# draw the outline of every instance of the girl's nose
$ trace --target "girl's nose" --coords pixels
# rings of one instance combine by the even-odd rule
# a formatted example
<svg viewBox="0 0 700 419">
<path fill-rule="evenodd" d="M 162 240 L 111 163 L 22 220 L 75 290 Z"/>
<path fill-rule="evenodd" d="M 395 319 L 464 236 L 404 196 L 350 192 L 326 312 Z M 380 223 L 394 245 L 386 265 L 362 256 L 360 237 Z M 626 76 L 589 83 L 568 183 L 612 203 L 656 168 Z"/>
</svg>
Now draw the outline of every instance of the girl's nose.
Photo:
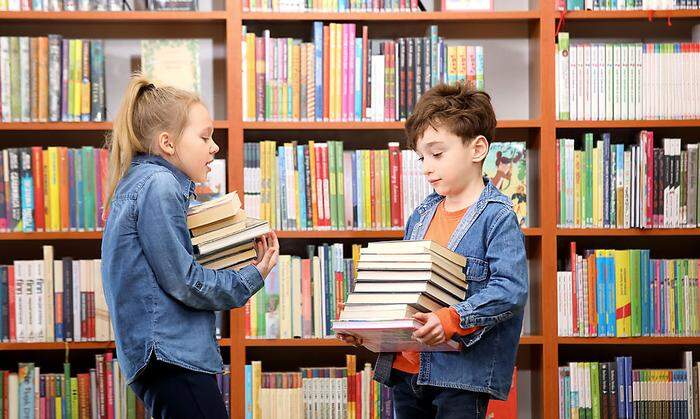
<svg viewBox="0 0 700 419">
<path fill-rule="evenodd" d="M 212 154 L 217 154 L 220 149 L 218 145 L 212 139 L 212 146 L 213 144 L 212 150 Z"/>
</svg>

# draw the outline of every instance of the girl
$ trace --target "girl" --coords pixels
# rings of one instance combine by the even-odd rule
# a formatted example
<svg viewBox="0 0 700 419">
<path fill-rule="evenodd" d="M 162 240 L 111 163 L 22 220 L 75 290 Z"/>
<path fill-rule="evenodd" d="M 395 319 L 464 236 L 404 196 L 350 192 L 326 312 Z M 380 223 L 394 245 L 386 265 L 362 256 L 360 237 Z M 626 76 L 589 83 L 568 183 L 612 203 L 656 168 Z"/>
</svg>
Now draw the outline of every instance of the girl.
<svg viewBox="0 0 700 419">
<path fill-rule="evenodd" d="M 222 370 L 222 362 L 215 336 L 214 311 L 243 306 L 249 298 L 263 286 L 263 280 L 277 262 L 279 247 L 276 235 L 271 233 L 256 241 L 257 259 L 253 264 L 238 271 L 205 269 L 194 260 L 186 219 L 188 202 L 194 191 L 194 182 L 205 181 L 218 147 L 212 138 L 213 126 L 209 113 L 197 95 L 167 86 L 156 86 L 137 73 L 131 79 L 114 123 L 110 144 L 108 199 L 108 215 L 102 242 L 102 272 L 104 289 L 115 335 L 117 355 L 127 382 L 155 418 L 224 418 L 228 417 L 214 374 Z"/>
</svg>

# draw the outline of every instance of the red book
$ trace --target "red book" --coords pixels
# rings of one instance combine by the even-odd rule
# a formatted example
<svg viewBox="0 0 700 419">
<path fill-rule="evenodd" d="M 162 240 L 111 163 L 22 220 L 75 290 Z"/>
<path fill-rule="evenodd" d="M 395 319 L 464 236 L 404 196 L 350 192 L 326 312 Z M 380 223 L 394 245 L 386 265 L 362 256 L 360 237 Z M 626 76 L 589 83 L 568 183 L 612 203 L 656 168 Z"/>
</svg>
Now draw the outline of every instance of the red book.
<svg viewBox="0 0 700 419">
<path fill-rule="evenodd" d="M 597 313 L 596 298 L 592 298 L 596 295 L 597 277 L 597 272 L 595 252 L 590 252 L 587 258 L 588 270 L 588 290 L 590 298 L 589 299 L 588 315 L 589 321 L 589 331 L 588 329 L 589 336 L 597 336 L 597 321 L 598 323 Z"/>
<path fill-rule="evenodd" d="M 578 311 L 577 284 L 577 275 L 576 262 L 577 258 L 576 253 L 576 242 L 571 241 L 570 246 L 570 254 L 572 278 L 572 314 L 573 329 L 574 335 L 579 335 L 578 318 Z"/>
<path fill-rule="evenodd" d="M 59 192 L 61 231 L 70 231 L 70 192 L 69 190 L 70 186 L 68 181 L 69 177 L 68 173 L 69 167 L 68 169 L 67 147 L 58 147 L 59 155 Z"/>
<path fill-rule="evenodd" d="M 336 298 L 335 305 L 335 315 L 334 319 L 338 319 L 341 311 L 340 306 L 344 303 L 345 299 L 344 292 L 344 281 L 343 272 L 335 272 L 336 286 L 335 294 Z"/>
<path fill-rule="evenodd" d="M 105 389 L 105 395 L 106 417 L 108 419 L 114 419 L 114 400 L 113 377 L 113 354 L 110 352 L 106 352 L 104 359 L 104 366 L 105 372 L 104 376 L 105 384 L 103 388 Z"/>
<path fill-rule="evenodd" d="M 329 120 L 329 112 L 330 106 L 329 99 L 330 77 L 330 29 L 327 25 L 323 27 L 323 120 Z"/>
<path fill-rule="evenodd" d="M 361 112 L 363 119 L 367 118 L 367 108 L 368 96 L 367 98 L 368 91 L 367 87 L 368 73 L 368 27 L 363 25 L 362 30 L 362 95 L 362 105 Z"/>
<path fill-rule="evenodd" d="M 376 169 L 375 164 L 375 150 L 370 150 L 370 200 L 371 204 L 370 219 L 371 220 L 370 225 L 372 229 L 378 229 L 378 221 L 376 211 L 377 210 L 375 202 L 376 195 L 375 186 L 375 173 Z"/>
<path fill-rule="evenodd" d="M 560 149 L 560 141 L 556 139 L 556 150 L 555 154 L 556 158 L 556 175 L 557 189 L 556 212 L 559 225 L 564 225 L 566 220 L 562 219 L 560 215 L 561 215 L 561 179 L 560 172 L 561 168 Z"/>
<path fill-rule="evenodd" d="M 251 322 L 250 303 L 251 305 L 250 299 L 249 299 L 244 306 L 245 329 L 245 336 L 247 337 L 251 337 Z"/>
<path fill-rule="evenodd" d="M 323 201 L 324 209 L 323 226 L 330 228 L 331 224 L 330 198 L 329 175 L 328 152 L 329 144 L 327 143 L 320 148 L 321 154 L 321 166 Z"/>
<path fill-rule="evenodd" d="M 44 171 L 42 149 L 41 147 L 32 147 L 32 172 L 34 187 L 34 215 L 35 231 L 45 231 L 44 185 Z"/>
<path fill-rule="evenodd" d="M 384 112 L 383 119 L 386 121 L 393 119 L 389 116 L 391 112 L 391 67 L 391 41 L 387 41 L 382 43 L 383 52 L 384 56 L 384 64 L 385 68 L 384 75 Z"/>
<path fill-rule="evenodd" d="M 362 400 L 362 374 L 358 372 L 355 375 L 355 385 L 354 387 L 355 391 L 356 419 L 362 419 L 362 409 L 363 405 Z"/>
<path fill-rule="evenodd" d="M 15 300 L 16 296 L 15 292 L 15 288 L 14 265 L 7 265 L 8 279 L 8 307 L 9 329 L 9 338 L 11 342 L 16 341 L 16 327 Z"/>
<path fill-rule="evenodd" d="M 490 400 L 488 404 L 486 418 L 493 419 L 517 419 L 517 368 L 515 368 L 513 374 L 510 390 L 506 401 L 494 400 Z"/>
<path fill-rule="evenodd" d="M 647 160 L 646 183 L 646 187 L 647 201 L 646 206 L 647 210 L 646 219 L 646 226 L 649 228 L 653 227 L 653 209 L 654 181 L 653 177 L 654 169 L 653 132 L 651 131 L 646 132 L 647 143 L 646 156 Z"/>
<path fill-rule="evenodd" d="M 90 388 L 90 378 L 89 373 L 82 373 L 77 375 L 78 385 L 79 418 L 90 418 L 90 400 L 89 396 Z"/>
<path fill-rule="evenodd" d="M 349 31 L 348 26 L 351 24 L 341 24 L 341 61 L 340 65 L 341 73 L 340 75 L 341 79 L 341 91 L 337 93 L 341 94 L 341 118 L 344 122 L 348 120 L 348 100 L 350 91 L 348 89 L 348 65 Z"/>
<path fill-rule="evenodd" d="M 88 294 L 88 335 L 91 340 L 95 340 L 96 336 L 95 321 L 95 295 L 94 291 L 90 291 Z"/>
<path fill-rule="evenodd" d="M 265 95 L 266 85 L 265 62 L 265 39 L 261 37 L 255 37 L 255 55 L 256 63 L 255 72 L 256 76 L 255 83 L 255 87 L 256 101 L 255 105 L 256 109 L 256 119 L 260 121 L 265 119 Z"/>
<path fill-rule="evenodd" d="M 391 216 L 391 227 L 403 227 L 402 219 L 401 194 L 401 177 L 400 164 L 401 152 L 399 148 L 399 143 L 395 142 L 391 142 L 388 146 L 389 152 L 389 164 L 390 186 Z"/>
</svg>

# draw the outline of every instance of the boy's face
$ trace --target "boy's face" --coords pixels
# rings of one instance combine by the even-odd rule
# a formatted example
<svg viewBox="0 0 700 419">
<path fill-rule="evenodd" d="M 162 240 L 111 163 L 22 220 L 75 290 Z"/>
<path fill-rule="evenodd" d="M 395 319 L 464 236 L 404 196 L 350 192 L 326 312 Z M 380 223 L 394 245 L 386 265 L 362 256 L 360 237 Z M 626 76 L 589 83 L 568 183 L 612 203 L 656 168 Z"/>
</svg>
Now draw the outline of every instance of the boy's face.
<svg viewBox="0 0 700 419">
<path fill-rule="evenodd" d="M 456 196 L 463 192 L 475 177 L 481 179 L 482 173 L 482 165 L 488 151 L 488 142 L 483 136 L 479 136 L 472 140 L 464 143 L 461 138 L 440 127 L 436 131 L 433 127 L 428 127 L 422 137 L 418 138 L 416 146 L 416 151 L 422 164 L 424 174 L 437 193 L 443 196 Z"/>
</svg>

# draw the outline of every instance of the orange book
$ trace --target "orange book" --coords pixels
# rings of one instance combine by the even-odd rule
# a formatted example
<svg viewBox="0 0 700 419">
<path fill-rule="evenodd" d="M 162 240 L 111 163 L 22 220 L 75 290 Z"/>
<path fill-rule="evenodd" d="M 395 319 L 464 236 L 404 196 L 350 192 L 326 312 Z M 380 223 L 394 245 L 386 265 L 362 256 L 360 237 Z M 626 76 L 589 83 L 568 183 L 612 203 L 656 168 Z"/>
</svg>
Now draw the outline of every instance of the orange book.
<svg viewBox="0 0 700 419">
<path fill-rule="evenodd" d="M 597 335 L 597 321 L 596 292 L 596 287 L 597 275 L 595 253 L 591 252 L 586 259 L 588 266 L 588 275 L 587 280 L 589 300 L 588 309 L 589 331 L 588 330 L 589 336 L 593 336 Z"/>
<path fill-rule="evenodd" d="M 32 147 L 32 173 L 34 189 L 34 222 L 36 231 L 45 231 L 44 193 L 44 171 L 43 152 L 41 147 Z"/>
<path fill-rule="evenodd" d="M 486 418 L 491 419 L 517 419 L 517 366 L 514 370 L 510 389 L 507 400 L 503 401 L 497 400 L 490 400 L 487 409 Z"/>
<path fill-rule="evenodd" d="M 40 37 L 38 40 L 38 106 L 38 118 L 39 122 L 46 122 L 48 119 L 48 37 Z"/>
<path fill-rule="evenodd" d="M 68 231 L 70 228 L 70 186 L 68 181 L 69 177 L 68 172 L 68 160 L 67 155 L 68 151 L 67 147 L 59 147 L 59 187 L 60 217 L 60 225 L 61 231 Z"/>
</svg>

